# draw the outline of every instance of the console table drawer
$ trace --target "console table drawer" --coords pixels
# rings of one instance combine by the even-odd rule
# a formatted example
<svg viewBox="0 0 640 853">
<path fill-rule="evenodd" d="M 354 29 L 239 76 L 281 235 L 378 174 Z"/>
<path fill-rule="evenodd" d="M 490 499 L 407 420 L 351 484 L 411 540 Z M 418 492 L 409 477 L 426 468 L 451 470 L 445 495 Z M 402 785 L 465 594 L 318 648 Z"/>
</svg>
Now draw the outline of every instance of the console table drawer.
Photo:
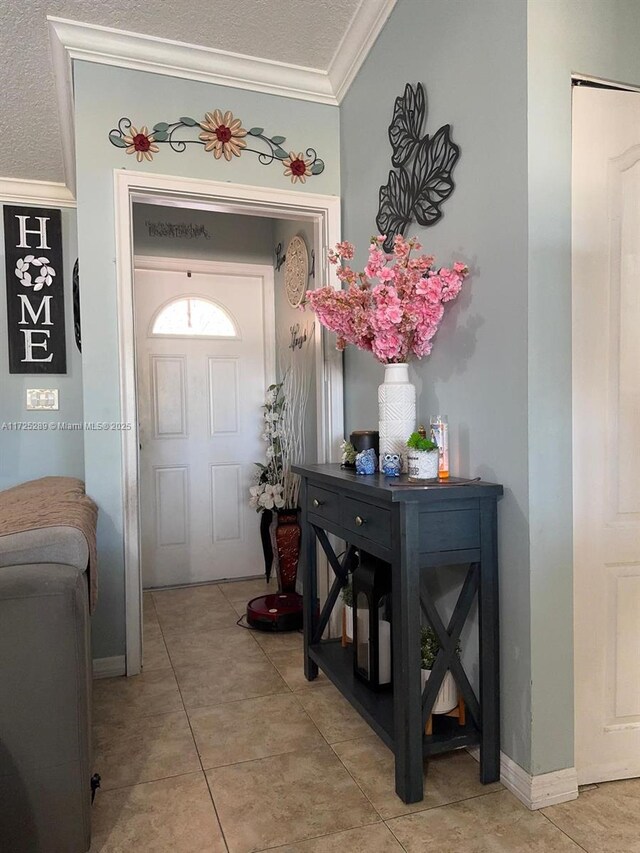
<svg viewBox="0 0 640 853">
<path fill-rule="evenodd" d="M 309 512 L 330 521 L 338 522 L 340 517 L 340 501 L 338 493 L 313 485 L 309 485 L 308 490 L 307 507 Z"/>
<path fill-rule="evenodd" d="M 341 524 L 345 528 L 385 547 L 390 547 L 391 541 L 391 515 L 389 510 L 378 506 L 343 496 L 342 503 Z"/>
</svg>

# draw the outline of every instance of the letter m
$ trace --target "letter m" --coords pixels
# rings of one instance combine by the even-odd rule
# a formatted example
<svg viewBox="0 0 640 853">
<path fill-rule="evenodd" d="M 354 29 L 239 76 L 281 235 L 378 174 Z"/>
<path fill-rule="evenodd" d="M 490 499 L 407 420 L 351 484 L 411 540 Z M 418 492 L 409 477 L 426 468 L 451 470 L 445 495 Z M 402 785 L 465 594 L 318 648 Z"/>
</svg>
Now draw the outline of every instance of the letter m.
<svg viewBox="0 0 640 853">
<path fill-rule="evenodd" d="M 21 319 L 18 325 L 24 325 L 28 324 L 25 314 L 25 310 L 29 315 L 34 326 L 38 323 L 40 315 L 44 313 L 44 319 L 41 325 L 53 325 L 50 316 L 50 303 L 53 297 L 52 295 L 44 295 L 36 313 L 26 294 L 18 294 L 21 304 Z"/>
</svg>

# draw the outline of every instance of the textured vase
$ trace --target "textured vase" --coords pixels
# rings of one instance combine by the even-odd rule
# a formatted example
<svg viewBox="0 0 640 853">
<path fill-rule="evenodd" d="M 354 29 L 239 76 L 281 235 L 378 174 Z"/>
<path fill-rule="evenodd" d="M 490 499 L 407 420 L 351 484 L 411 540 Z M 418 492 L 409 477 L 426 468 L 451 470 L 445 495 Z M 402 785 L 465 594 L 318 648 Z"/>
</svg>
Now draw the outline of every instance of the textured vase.
<svg viewBox="0 0 640 853">
<path fill-rule="evenodd" d="M 414 430 L 416 422 L 416 388 L 408 379 L 408 363 L 386 365 L 384 381 L 378 388 L 379 420 L 379 440 L 380 454 L 391 453 L 403 454 L 406 459 L 406 444 L 407 440 Z M 406 463 L 402 470 L 406 470 Z"/>
<path fill-rule="evenodd" d="M 432 710 L 432 714 L 446 714 L 455 708 L 458 703 L 458 690 L 454 679 L 450 671 L 447 671 L 442 684 L 437 695 L 435 703 Z M 421 669 L 422 683 L 422 689 L 424 689 L 432 670 Z"/>
<path fill-rule="evenodd" d="M 278 561 L 279 591 L 284 593 L 289 592 L 295 592 L 298 565 L 300 550 L 301 529 L 295 511 L 278 511 L 278 521 L 275 533 Z"/>
</svg>

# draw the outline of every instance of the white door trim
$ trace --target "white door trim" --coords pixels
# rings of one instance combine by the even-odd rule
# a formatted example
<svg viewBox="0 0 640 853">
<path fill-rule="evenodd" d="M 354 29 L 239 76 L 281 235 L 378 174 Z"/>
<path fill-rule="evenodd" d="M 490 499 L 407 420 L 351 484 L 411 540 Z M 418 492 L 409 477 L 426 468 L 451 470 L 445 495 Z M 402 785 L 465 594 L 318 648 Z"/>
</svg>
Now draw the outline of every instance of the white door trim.
<svg viewBox="0 0 640 853">
<path fill-rule="evenodd" d="M 122 473 L 127 675 L 139 674 L 142 661 L 141 614 L 142 597 L 140 557 L 139 478 L 133 288 L 134 270 L 132 203 L 136 201 L 292 220 L 305 220 L 314 224 L 317 280 L 339 286 L 328 265 L 327 248 L 340 240 L 340 198 L 304 192 L 121 170 L 114 170 L 114 188 L 117 300 L 121 420 L 131 424 L 131 430 L 122 430 Z M 342 357 L 325 339 L 325 335 L 316 335 L 316 361 L 318 397 L 318 458 L 320 462 L 338 461 L 344 426 Z"/>
</svg>

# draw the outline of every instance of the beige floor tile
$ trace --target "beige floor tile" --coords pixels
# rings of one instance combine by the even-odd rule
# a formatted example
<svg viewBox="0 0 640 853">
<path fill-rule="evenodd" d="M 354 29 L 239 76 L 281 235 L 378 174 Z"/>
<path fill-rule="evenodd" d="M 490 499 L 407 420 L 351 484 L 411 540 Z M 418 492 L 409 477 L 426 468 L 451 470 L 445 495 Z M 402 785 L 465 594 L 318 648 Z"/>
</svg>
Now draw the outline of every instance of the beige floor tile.
<svg viewBox="0 0 640 853">
<path fill-rule="evenodd" d="M 590 853 L 640 853 L 640 778 L 626 781 L 605 783 L 581 792 L 577 800 L 544 809 L 543 812 L 551 821 Z"/>
<path fill-rule="evenodd" d="M 153 599 L 152 593 L 146 591 L 143 595 L 143 624 L 145 628 L 153 625 L 157 626 L 159 623 Z"/>
<path fill-rule="evenodd" d="M 194 709 L 188 713 L 204 769 L 280 754 L 317 748 L 323 745 L 322 737 L 309 717 L 291 694 L 282 694 Z"/>
<path fill-rule="evenodd" d="M 405 816 L 389 821 L 388 826 L 408 853 L 470 853 L 580 853 L 580 849 L 541 814 L 529 810 L 507 791 L 501 791 L 458 803 Z"/>
<path fill-rule="evenodd" d="M 331 683 L 319 689 L 299 691 L 296 696 L 328 742 L 333 743 L 367 736 L 371 735 L 371 729 L 358 713 Z"/>
<path fill-rule="evenodd" d="M 92 812 L 92 843 L 90 853 L 227 853 L 203 773 L 195 773 L 111 791 L 98 792 Z"/>
<path fill-rule="evenodd" d="M 287 845 L 280 847 L 272 848 L 273 853 L 402 853 L 403 849 L 391 832 L 384 824 L 379 823 L 359 828 L 345 831 L 298 843 L 292 846 Z"/>
<path fill-rule="evenodd" d="M 174 672 L 170 669 L 152 670 L 130 678 L 99 679 L 93 682 L 93 718 L 95 725 L 123 719 L 128 720 L 134 717 L 142 717 L 182 710 L 183 706 Z"/>
<path fill-rule="evenodd" d="M 275 668 L 263 654 L 259 656 L 251 654 L 232 661 L 227 658 L 223 658 L 206 663 L 197 663 L 176 667 L 176 674 L 184 703 L 187 709 L 280 693 L 289 693 L 289 689 Z"/>
<path fill-rule="evenodd" d="M 277 579 L 273 575 L 268 585 L 264 576 L 256 578 L 243 581 L 236 581 L 220 584 L 219 588 L 223 594 L 239 615 L 243 615 L 246 611 L 246 605 L 250 599 L 263 595 L 276 593 L 278 590 Z"/>
<path fill-rule="evenodd" d="M 168 655 L 167 650 L 159 623 L 148 624 L 150 625 L 145 624 L 143 634 L 143 669 L 147 672 L 153 669 L 166 669 L 171 667 L 171 663 Z"/>
<path fill-rule="evenodd" d="M 114 723 L 98 724 L 93 726 L 94 748 L 93 763 L 101 775 L 101 790 L 127 786 L 200 770 L 200 763 L 185 711 L 173 712 L 144 718 L 134 718 Z"/>
<path fill-rule="evenodd" d="M 180 635 L 205 630 L 211 630 L 234 627 L 239 617 L 216 585 L 205 585 L 171 590 L 166 590 L 153 593 L 154 604 L 165 639 L 171 634 L 179 633 Z"/>
<path fill-rule="evenodd" d="M 283 844 L 290 844 L 325 834 L 375 822 L 377 815 L 330 749 L 326 746 L 321 749 L 282 755 L 210 770 L 207 774 L 222 827 L 231 853 L 248 853 Z"/>
<path fill-rule="evenodd" d="M 270 652 L 269 657 L 291 689 L 295 691 L 315 689 L 326 686 L 330 683 L 324 674 L 320 672 L 315 680 L 311 682 L 307 681 L 304 674 L 303 655 L 302 651 Z"/>
<path fill-rule="evenodd" d="M 229 663 L 248 658 L 265 659 L 264 653 L 252 637 L 251 632 L 238 626 L 213 630 L 204 630 L 182 634 L 168 634 L 165 641 L 171 662 L 175 666 L 183 666 L 195 663 L 207 664 L 222 661 Z"/>
<path fill-rule="evenodd" d="M 303 647 L 303 637 L 302 632 L 297 631 L 280 632 L 258 631 L 252 631 L 252 635 L 256 641 L 268 655 L 291 651 L 301 651 Z"/>
<path fill-rule="evenodd" d="M 478 771 L 479 765 L 466 751 L 461 750 L 434 757 L 428 762 L 424 785 L 424 798 L 420 803 L 406 804 L 395 794 L 394 758 L 391 752 L 375 734 L 359 739 L 334 744 L 333 748 L 349 771 L 380 814 L 385 819 L 412 812 L 432 808 L 501 789 L 500 783 L 486 786 L 479 782 Z"/>
</svg>

